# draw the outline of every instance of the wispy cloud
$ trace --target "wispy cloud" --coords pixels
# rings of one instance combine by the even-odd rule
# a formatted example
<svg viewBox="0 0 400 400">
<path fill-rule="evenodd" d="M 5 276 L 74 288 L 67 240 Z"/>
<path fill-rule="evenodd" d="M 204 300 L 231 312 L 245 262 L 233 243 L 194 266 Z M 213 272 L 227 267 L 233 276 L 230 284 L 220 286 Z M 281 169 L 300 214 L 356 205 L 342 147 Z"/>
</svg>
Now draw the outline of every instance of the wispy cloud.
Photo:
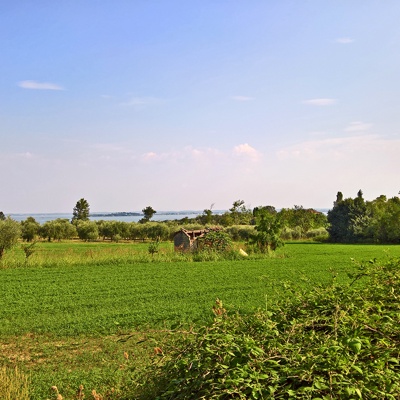
<svg viewBox="0 0 400 400">
<path fill-rule="evenodd" d="M 244 157 L 248 158 L 254 161 L 258 160 L 260 157 L 260 153 L 254 148 L 247 143 L 243 143 L 245 144 L 241 144 L 234 147 L 233 152 L 234 156 Z"/>
<path fill-rule="evenodd" d="M 157 153 L 153 152 L 147 152 L 142 155 L 142 159 L 145 161 L 149 161 L 157 159 L 158 157 Z"/>
<path fill-rule="evenodd" d="M 352 39 L 348 37 L 341 37 L 343 38 L 338 38 L 334 41 L 337 43 L 342 44 L 349 44 L 354 42 L 354 39 Z"/>
<path fill-rule="evenodd" d="M 324 161 L 331 159 L 352 160 L 353 163 L 355 159 L 355 154 L 359 158 L 366 159 L 376 153 L 376 159 L 384 159 L 386 154 L 387 156 L 397 154 L 400 150 L 400 140 L 396 139 L 394 140 L 381 137 L 377 135 L 366 135 L 361 138 L 356 135 L 346 137 L 328 138 L 320 140 L 305 141 L 282 149 L 277 153 L 278 159 L 295 159 L 312 162 L 317 160 Z"/>
<path fill-rule="evenodd" d="M 337 103 L 337 100 L 332 98 L 317 98 L 315 99 L 311 99 L 303 101 L 303 104 L 311 105 L 316 106 L 328 106 L 333 105 Z"/>
<path fill-rule="evenodd" d="M 236 101 L 243 102 L 245 102 L 250 101 L 254 99 L 253 97 L 240 95 L 235 95 L 237 96 L 233 96 L 230 98 Z"/>
<path fill-rule="evenodd" d="M 66 90 L 61 86 L 53 83 L 47 82 L 39 82 L 31 80 L 24 80 L 26 81 L 22 81 L 18 82 L 18 86 L 25 89 L 42 90 Z"/>
<path fill-rule="evenodd" d="M 365 123 L 361 121 L 353 121 L 355 122 L 351 122 L 345 129 L 346 132 L 363 132 L 368 130 L 371 128 L 372 124 Z"/>
</svg>

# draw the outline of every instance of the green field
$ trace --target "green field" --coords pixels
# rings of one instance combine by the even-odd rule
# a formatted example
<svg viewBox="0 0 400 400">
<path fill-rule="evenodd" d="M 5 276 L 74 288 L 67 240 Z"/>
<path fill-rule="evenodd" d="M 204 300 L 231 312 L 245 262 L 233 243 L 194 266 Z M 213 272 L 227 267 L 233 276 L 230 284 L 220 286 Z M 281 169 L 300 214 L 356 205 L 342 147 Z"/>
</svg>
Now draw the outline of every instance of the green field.
<svg viewBox="0 0 400 400">
<path fill-rule="evenodd" d="M 312 289 L 315 284 L 329 281 L 335 275 L 342 282 L 348 281 L 347 273 L 354 268 L 352 258 L 359 261 L 373 258 L 384 259 L 390 256 L 400 256 L 400 246 L 340 245 L 309 243 L 289 243 L 270 258 L 211 262 L 196 262 L 170 257 L 171 261 L 165 256 L 172 252 L 171 244 L 166 244 L 154 259 L 147 257 L 147 244 L 66 243 L 39 243 L 36 253 L 24 264 L 22 255 L 17 251 L 6 257 L 0 270 L 1 299 L 0 304 L 0 334 L 1 346 L 0 365 L 17 366 L 31 375 L 32 399 L 51 398 L 51 385 L 57 385 L 64 398 L 71 398 L 80 384 L 105 394 L 109 390 L 108 398 L 123 398 L 119 389 L 111 390 L 123 386 L 130 378 L 132 362 L 145 364 L 152 355 L 152 349 L 167 340 L 168 329 L 177 325 L 186 330 L 193 324 L 201 324 L 211 320 L 213 316 L 211 309 L 217 297 L 229 308 L 246 312 L 259 308 L 265 308 L 267 303 L 288 295 L 281 283 L 290 282 Z M 124 352 L 135 355 L 135 359 L 123 357 Z M 146 255 L 146 261 L 140 261 L 140 254 Z M 132 336 L 128 341 L 118 341 Z"/>
</svg>

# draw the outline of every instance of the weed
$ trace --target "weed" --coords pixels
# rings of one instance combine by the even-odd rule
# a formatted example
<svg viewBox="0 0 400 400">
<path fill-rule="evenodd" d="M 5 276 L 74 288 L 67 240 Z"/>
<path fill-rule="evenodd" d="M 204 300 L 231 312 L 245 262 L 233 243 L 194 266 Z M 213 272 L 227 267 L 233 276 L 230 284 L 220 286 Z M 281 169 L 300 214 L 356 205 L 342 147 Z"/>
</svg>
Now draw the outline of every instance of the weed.
<svg viewBox="0 0 400 400">
<path fill-rule="evenodd" d="M 5 400 L 29 400 L 30 383 L 29 379 L 26 374 L 22 373 L 17 367 L 13 368 L 7 368 L 4 366 L 0 368 L 0 399 Z"/>
</svg>

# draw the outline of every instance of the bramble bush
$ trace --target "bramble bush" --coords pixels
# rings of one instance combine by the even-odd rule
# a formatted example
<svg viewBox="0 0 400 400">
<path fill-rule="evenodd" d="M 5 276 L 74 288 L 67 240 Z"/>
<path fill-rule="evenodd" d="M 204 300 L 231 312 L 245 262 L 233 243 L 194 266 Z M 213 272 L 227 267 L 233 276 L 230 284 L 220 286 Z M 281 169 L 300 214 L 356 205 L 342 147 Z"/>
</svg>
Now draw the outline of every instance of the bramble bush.
<svg viewBox="0 0 400 400">
<path fill-rule="evenodd" d="M 154 378 L 149 384 L 152 389 L 152 398 L 163 399 L 384 399 L 400 399 L 400 328 L 400 259 L 393 259 L 380 264 L 374 260 L 358 264 L 350 285 L 338 285 L 333 277 L 332 282 L 324 286 L 317 286 L 313 292 L 306 292 L 288 285 L 283 286 L 288 296 L 277 304 L 251 314 L 243 315 L 227 312 L 219 299 L 214 308 L 215 317 L 213 323 L 186 337 L 181 344 L 164 350 L 161 364 L 159 358 L 148 373 Z M 145 393 L 141 398 L 148 398 Z"/>
</svg>

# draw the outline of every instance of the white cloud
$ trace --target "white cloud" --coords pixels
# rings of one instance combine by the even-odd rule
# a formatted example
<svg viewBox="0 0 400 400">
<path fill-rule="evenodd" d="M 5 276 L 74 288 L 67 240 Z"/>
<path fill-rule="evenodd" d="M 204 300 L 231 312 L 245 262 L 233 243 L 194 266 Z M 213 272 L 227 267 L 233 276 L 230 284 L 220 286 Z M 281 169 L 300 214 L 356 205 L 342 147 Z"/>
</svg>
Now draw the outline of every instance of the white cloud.
<svg viewBox="0 0 400 400">
<path fill-rule="evenodd" d="M 232 99 L 236 101 L 245 102 L 253 100 L 254 98 L 252 97 L 240 95 L 235 95 L 237 96 L 232 96 Z"/>
<path fill-rule="evenodd" d="M 27 81 L 22 81 L 18 82 L 18 86 L 25 89 L 44 90 L 65 90 L 64 88 L 56 84 L 48 82 L 39 82 L 31 80 L 25 80 Z"/>
<path fill-rule="evenodd" d="M 353 121 L 355 122 L 351 122 L 345 129 L 346 132 L 363 132 L 368 130 L 371 128 L 372 124 L 365 123 L 361 121 Z"/>
<path fill-rule="evenodd" d="M 260 158 L 260 154 L 257 150 L 252 147 L 247 143 L 246 143 L 238 145 L 233 148 L 233 153 L 235 156 L 246 157 L 250 159 L 255 161 L 259 159 Z"/>
<path fill-rule="evenodd" d="M 337 100 L 332 98 L 317 98 L 315 99 L 311 99 L 303 101 L 303 104 L 318 106 L 328 106 L 336 104 Z"/>
<path fill-rule="evenodd" d="M 153 152 L 148 152 L 142 155 L 143 160 L 148 161 L 150 161 L 158 158 L 158 157 L 157 153 Z"/>
<path fill-rule="evenodd" d="M 285 148 L 277 152 L 277 158 L 284 160 L 295 159 L 307 162 L 319 161 L 324 162 L 334 159 L 352 163 L 356 163 L 361 160 L 367 161 L 373 159 L 376 161 L 381 159 L 382 161 L 389 157 L 389 153 L 393 156 L 400 153 L 400 140 L 392 140 L 381 137 L 377 135 L 366 135 L 364 136 L 354 136 L 322 139 L 302 142 Z"/>
<path fill-rule="evenodd" d="M 354 40 L 348 37 L 343 37 L 342 38 L 338 38 L 334 41 L 337 43 L 342 44 L 349 44 L 354 42 Z"/>
</svg>

